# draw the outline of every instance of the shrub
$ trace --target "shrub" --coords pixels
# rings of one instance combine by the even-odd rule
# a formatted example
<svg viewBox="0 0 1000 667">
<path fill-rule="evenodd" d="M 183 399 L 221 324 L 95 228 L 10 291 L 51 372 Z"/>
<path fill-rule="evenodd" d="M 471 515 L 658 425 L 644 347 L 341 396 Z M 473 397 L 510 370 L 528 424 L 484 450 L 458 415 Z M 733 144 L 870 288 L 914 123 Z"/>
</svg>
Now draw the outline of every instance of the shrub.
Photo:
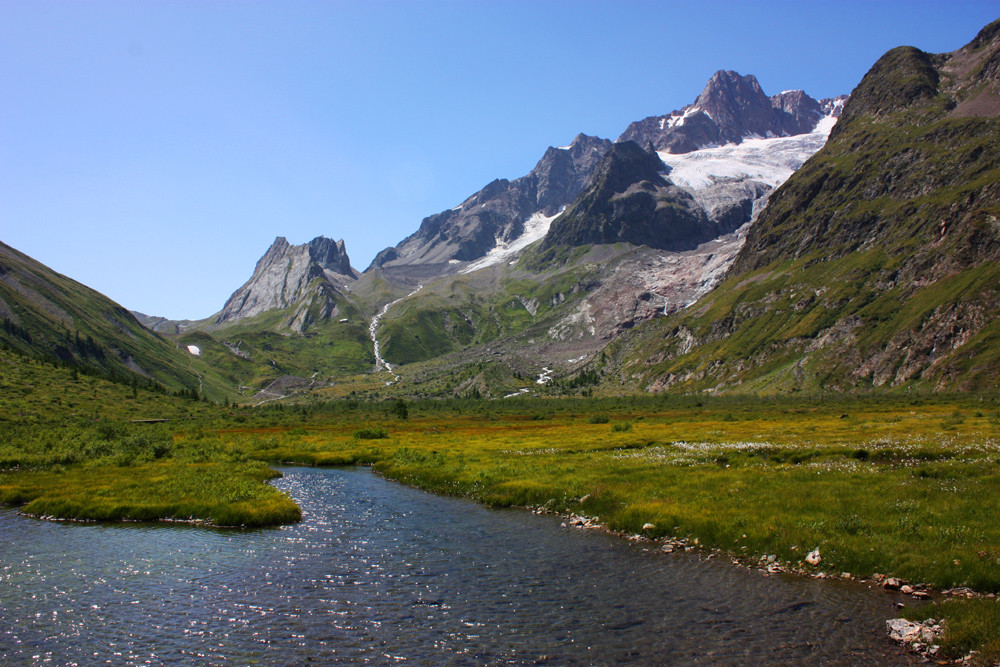
<svg viewBox="0 0 1000 667">
<path fill-rule="evenodd" d="M 618 422 L 611 425 L 612 432 L 626 432 L 631 431 L 633 425 L 629 422 Z"/>
<path fill-rule="evenodd" d="M 599 414 L 595 414 L 590 417 L 588 421 L 591 424 L 606 424 L 610 421 L 608 415 Z"/>
<path fill-rule="evenodd" d="M 388 432 L 383 427 L 369 427 L 356 430 L 353 435 L 355 439 L 383 439 L 388 438 Z"/>
</svg>

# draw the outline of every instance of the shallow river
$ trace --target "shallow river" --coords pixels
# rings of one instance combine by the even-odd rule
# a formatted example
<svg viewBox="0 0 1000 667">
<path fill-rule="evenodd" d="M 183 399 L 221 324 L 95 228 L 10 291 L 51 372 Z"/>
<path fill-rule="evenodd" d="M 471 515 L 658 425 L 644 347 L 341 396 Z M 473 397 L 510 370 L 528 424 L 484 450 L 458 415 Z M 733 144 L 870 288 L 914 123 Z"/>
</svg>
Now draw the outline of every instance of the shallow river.
<svg viewBox="0 0 1000 667">
<path fill-rule="evenodd" d="M 435 496 L 383 480 L 366 469 L 287 468 L 276 484 L 290 493 L 305 511 L 302 523 L 277 529 L 242 531 L 159 525 L 85 525 L 29 520 L 10 509 L 0 510 L 0 664 L 366 664 L 459 665 L 530 664 L 556 665 L 657 664 L 893 664 L 907 660 L 885 637 L 884 619 L 894 616 L 894 597 L 853 584 L 782 576 L 772 577 L 684 554 L 666 555 L 592 531 L 560 528 L 558 519 L 517 511 L 492 511 L 466 501 Z"/>
</svg>

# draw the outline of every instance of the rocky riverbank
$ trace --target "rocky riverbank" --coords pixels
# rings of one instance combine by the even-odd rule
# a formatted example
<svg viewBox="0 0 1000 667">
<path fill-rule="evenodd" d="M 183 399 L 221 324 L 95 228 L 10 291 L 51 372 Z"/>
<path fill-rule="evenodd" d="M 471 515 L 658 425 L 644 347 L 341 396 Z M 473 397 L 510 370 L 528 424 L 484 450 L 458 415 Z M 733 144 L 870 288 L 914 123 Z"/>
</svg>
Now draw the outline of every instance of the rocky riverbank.
<svg viewBox="0 0 1000 667">
<path fill-rule="evenodd" d="M 916 601 L 928 601 L 932 598 L 997 598 L 995 594 L 983 594 L 966 587 L 936 590 L 924 583 L 912 583 L 899 578 L 876 573 L 868 577 L 860 577 L 849 572 L 829 573 L 818 569 L 823 557 L 818 547 L 806 553 L 802 560 L 795 562 L 782 562 L 772 553 L 757 557 L 731 553 L 718 548 L 702 546 L 698 538 L 676 537 L 672 536 L 655 538 L 645 535 L 612 530 L 602 523 L 599 516 L 588 516 L 572 512 L 562 515 L 561 527 L 598 530 L 634 542 L 641 542 L 659 546 L 659 550 L 666 554 L 683 552 L 692 553 L 706 559 L 728 558 L 734 566 L 759 570 L 766 576 L 786 573 L 818 579 L 842 579 L 873 587 L 878 587 L 898 596 L 907 596 Z M 933 660 L 942 664 L 940 639 L 948 629 L 943 619 L 928 618 L 922 621 L 912 621 L 902 618 L 886 619 L 886 627 L 889 638 L 901 644 L 908 650 L 918 654 L 928 661 Z M 975 651 L 955 661 L 955 664 L 971 664 L 977 655 Z M 528 508 L 535 514 L 551 514 L 556 513 L 543 506 Z M 656 530 L 655 524 L 647 523 L 642 528 L 643 532 Z M 895 603 L 901 609 L 907 606 L 901 599 Z"/>
</svg>

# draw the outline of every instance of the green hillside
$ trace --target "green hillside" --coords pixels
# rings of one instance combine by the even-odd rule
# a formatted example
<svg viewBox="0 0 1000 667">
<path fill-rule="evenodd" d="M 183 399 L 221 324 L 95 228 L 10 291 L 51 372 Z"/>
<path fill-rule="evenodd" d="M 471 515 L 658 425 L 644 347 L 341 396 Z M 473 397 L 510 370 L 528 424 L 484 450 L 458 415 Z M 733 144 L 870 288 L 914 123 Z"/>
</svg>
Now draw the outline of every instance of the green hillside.
<svg viewBox="0 0 1000 667">
<path fill-rule="evenodd" d="M 112 378 L 121 382 L 160 385 L 172 391 L 196 391 L 219 400 L 230 393 L 231 383 L 228 378 L 180 345 L 144 328 L 128 310 L 95 291 L 55 271 L 0 242 L 0 344 L 21 354 L 57 362 Z"/>
<path fill-rule="evenodd" d="M 649 390 L 772 392 L 858 391 L 899 388 L 976 391 L 998 388 L 1000 373 L 1000 291 L 1000 66 L 1000 21 L 985 28 L 971 44 L 951 54 L 931 55 L 907 46 L 887 52 L 856 88 L 826 146 L 803 166 L 771 198 L 724 281 L 698 303 L 677 315 L 654 322 L 608 349 L 616 361 L 616 378 Z"/>
</svg>

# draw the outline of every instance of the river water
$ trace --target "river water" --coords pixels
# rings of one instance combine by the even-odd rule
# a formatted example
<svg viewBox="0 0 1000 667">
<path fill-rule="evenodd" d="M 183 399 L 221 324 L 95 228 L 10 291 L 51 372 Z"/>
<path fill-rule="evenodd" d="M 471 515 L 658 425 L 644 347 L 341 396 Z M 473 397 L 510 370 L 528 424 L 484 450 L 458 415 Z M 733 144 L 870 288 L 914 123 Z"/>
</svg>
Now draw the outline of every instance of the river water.
<svg viewBox="0 0 1000 667">
<path fill-rule="evenodd" d="M 467 501 L 436 496 L 384 480 L 366 469 L 287 468 L 278 484 L 304 508 L 302 523 L 275 529 L 240 531 L 164 525 L 85 525 L 25 519 L 11 509 L 0 510 L 0 665 L 182 664 L 329 664 L 416 665 L 905 664 L 908 658 L 885 638 L 885 619 L 894 616 L 894 596 L 854 584 L 763 574 L 683 554 L 666 555 L 593 531 L 561 528 L 555 517 L 488 509 Z"/>
</svg>

